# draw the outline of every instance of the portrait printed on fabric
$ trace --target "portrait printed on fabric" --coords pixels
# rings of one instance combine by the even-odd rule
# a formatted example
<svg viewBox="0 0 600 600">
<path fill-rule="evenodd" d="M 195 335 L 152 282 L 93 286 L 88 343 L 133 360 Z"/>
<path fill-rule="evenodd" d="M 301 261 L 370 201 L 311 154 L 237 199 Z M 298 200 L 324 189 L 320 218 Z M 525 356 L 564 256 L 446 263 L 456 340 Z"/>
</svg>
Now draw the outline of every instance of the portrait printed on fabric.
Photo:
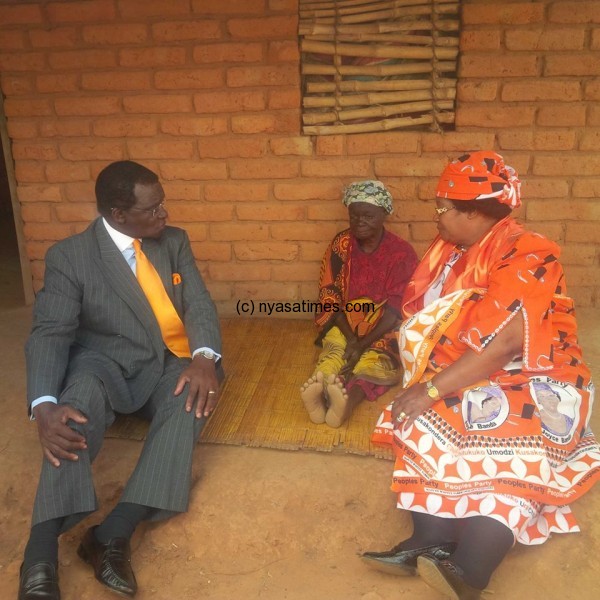
<svg viewBox="0 0 600 600">
<path fill-rule="evenodd" d="M 493 429 L 501 425 L 506 419 L 509 413 L 509 403 L 507 397 L 499 386 L 488 385 L 474 388 L 466 391 L 463 396 L 462 404 L 463 420 L 468 430 L 480 431 Z"/>
<path fill-rule="evenodd" d="M 573 385 L 557 382 L 548 378 L 533 378 L 530 383 L 531 395 L 537 406 L 542 426 L 543 435 L 551 441 L 558 444 L 565 444 L 569 443 L 579 424 L 578 418 L 581 401 L 581 396 Z"/>
</svg>

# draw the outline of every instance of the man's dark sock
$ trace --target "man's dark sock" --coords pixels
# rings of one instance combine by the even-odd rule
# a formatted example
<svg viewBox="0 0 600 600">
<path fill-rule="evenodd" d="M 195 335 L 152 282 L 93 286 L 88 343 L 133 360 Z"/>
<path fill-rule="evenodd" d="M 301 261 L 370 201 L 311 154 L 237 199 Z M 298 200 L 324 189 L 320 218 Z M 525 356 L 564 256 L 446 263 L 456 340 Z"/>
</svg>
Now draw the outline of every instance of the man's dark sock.
<svg viewBox="0 0 600 600">
<path fill-rule="evenodd" d="M 136 504 L 123 502 L 118 504 L 99 526 L 95 530 L 95 536 L 100 543 L 107 544 L 112 538 L 121 538 L 130 539 L 139 523 L 150 518 L 156 509 L 147 506 Z"/>
<path fill-rule="evenodd" d="M 57 566 L 58 563 L 58 537 L 64 520 L 62 517 L 41 522 L 31 528 L 30 537 L 25 549 L 23 570 L 27 569 L 33 565 L 40 562 L 49 562 Z"/>
</svg>

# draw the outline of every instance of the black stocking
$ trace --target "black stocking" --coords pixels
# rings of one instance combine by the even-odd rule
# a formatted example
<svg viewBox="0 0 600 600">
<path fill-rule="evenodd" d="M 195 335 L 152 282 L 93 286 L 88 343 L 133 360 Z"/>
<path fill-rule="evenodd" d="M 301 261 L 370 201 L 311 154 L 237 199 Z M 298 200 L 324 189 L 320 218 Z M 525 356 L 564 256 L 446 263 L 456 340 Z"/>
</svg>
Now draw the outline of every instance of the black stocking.
<svg viewBox="0 0 600 600">
<path fill-rule="evenodd" d="M 411 512 L 411 516 L 413 521 L 413 533 L 411 537 L 402 542 L 400 546 L 402 550 L 411 550 L 429 546 L 458 541 L 458 528 L 461 520 L 438 517 L 423 513 Z"/>
</svg>

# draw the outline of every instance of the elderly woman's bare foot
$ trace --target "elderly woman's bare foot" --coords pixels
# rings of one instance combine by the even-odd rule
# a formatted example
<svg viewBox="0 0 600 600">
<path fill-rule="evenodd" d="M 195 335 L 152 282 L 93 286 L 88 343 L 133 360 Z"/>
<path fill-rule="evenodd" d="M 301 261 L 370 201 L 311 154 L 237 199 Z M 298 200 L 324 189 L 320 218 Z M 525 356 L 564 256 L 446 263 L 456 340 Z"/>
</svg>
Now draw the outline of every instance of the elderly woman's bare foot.
<svg viewBox="0 0 600 600">
<path fill-rule="evenodd" d="M 310 420 L 314 423 L 320 424 L 325 422 L 326 412 L 326 408 L 324 398 L 324 376 L 322 372 L 318 371 L 315 375 L 309 378 L 301 387 L 301 397 L 309 416 Z"/>
<path fill-rule="evenodd" d="M 326 385 L 326 394 L 329 401 L 329 406 L 325 417 L 325 421 L 330 427 L 337 428 L 341 426 L 349 417 L 351 412 L 351 406 L 349 400 L 348 394 L 343 384 L 342 380 L 338 377 L 332 375 L 327 378 Z"/>
</svg>

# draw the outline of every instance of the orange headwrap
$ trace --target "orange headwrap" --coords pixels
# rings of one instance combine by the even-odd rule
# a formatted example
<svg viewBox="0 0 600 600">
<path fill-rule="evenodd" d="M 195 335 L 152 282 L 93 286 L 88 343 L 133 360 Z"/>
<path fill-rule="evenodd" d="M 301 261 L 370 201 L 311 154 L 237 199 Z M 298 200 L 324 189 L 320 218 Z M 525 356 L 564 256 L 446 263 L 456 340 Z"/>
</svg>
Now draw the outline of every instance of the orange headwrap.
<svg viewBox="0 0 600 600">
<path fill-rule="evenodd" d="M 512 167 L 505 165 L 502 156 L 492 151 L 477 151 L 462 156 L 452 162 L 446 167 L 439 180 L 436 192 L 436 197 L 467 201 L 494 198 L 499 202 L 507 205 L 514 209 L 521 205 L 520 196 L 520 181 L 516 172 Z"/>
</svg>

